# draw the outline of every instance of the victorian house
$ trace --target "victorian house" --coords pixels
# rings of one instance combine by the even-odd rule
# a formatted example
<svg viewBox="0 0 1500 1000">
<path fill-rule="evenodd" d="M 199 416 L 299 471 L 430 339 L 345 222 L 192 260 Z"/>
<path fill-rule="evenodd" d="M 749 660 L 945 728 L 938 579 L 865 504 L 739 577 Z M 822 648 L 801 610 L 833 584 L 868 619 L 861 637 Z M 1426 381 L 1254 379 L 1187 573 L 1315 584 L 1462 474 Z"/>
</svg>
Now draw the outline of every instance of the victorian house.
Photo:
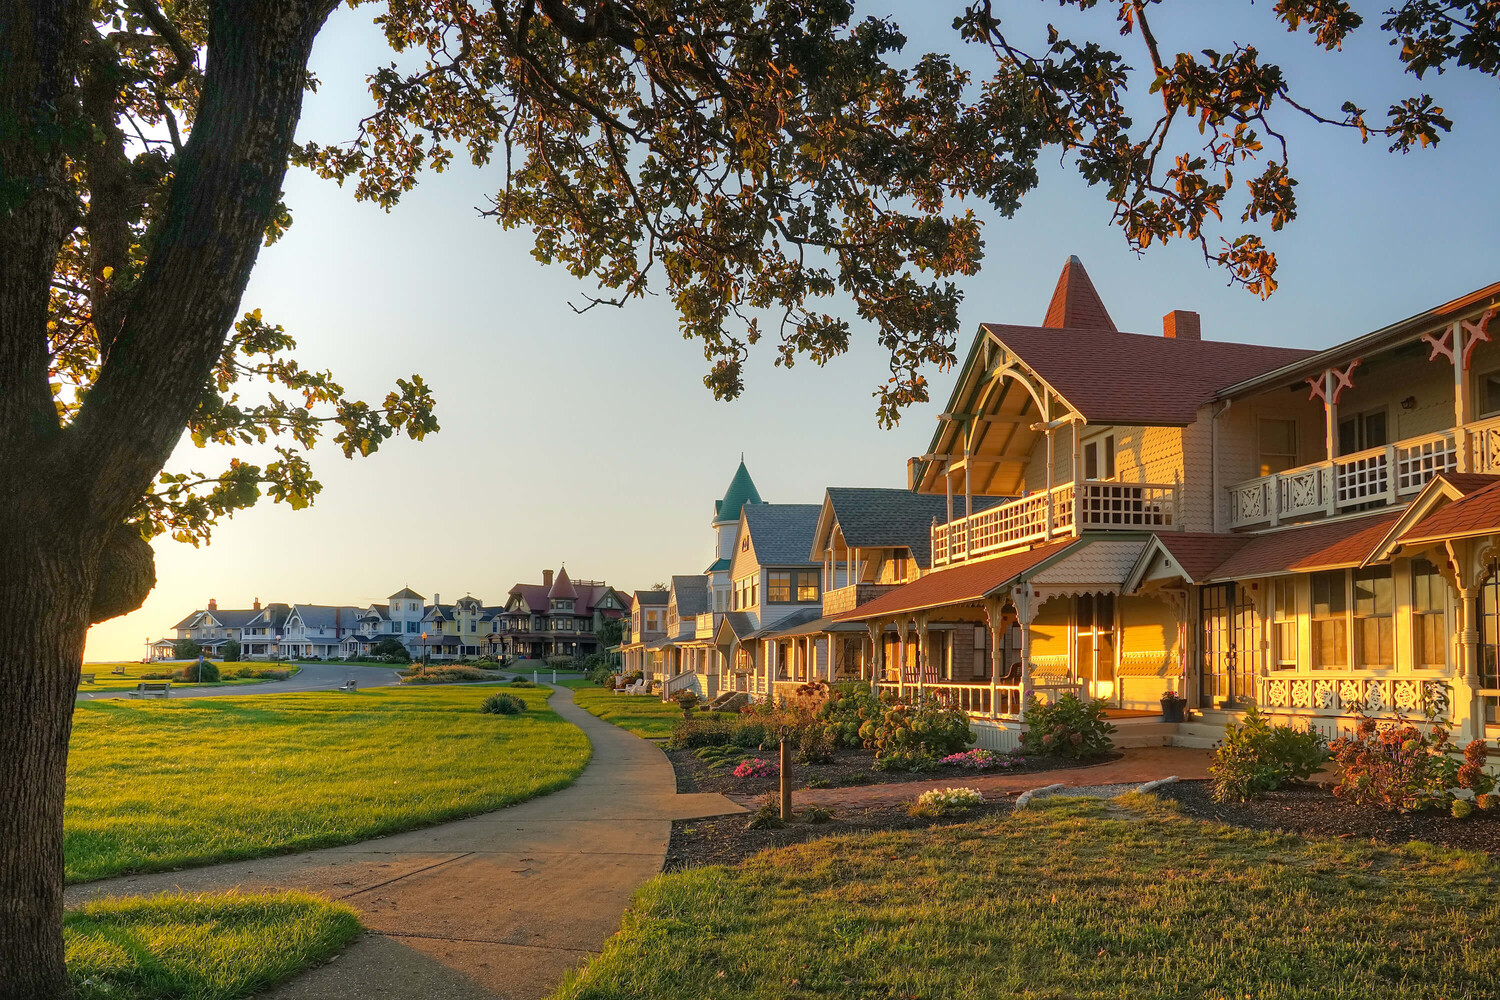
<svg viewBox="0 0 1500 1000">
<path fill-rule="evenodd" d="M 544 570 L 541 584 L 518 584 L 511 588 L 504 608 L 487 609 L 477 606 L 471 609 L 463 627 L 471 620 L 490 624 L 481 644 L 485 651 L 508 658 L 583 657 L 604 650 L 598 634 L 606 620 L 622 620 L 629 612 L 629 600 L 603 581 L 571 580 L 564 566 L 555 575 L 551 569 Z"/>
</svg>

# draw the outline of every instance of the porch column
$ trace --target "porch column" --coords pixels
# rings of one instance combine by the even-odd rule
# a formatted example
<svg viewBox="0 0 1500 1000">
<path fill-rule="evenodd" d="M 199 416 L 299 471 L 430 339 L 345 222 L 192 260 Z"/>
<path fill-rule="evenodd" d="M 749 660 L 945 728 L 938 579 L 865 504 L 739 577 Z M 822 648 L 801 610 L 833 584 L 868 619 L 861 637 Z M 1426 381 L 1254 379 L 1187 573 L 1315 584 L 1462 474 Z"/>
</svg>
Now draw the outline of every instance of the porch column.
<svg viewBox="0 0 1500 1000">
<path fill-rule="evenodd" d="M 867 623 L 867 630 L 871 644 L 870 669 L 870 683 L 872 696 L 878 692 L 884 669 L 883 656 L 884 646 L 883 641 L 884 623 L 878 619 Z"/>
<path fill-rule="evenodd" d="M 946 508 L 947 522 L 952 522 L 954 518 L 953 501 L 953 497 L 951 461 L 945 461 L 944 469 L 944 473 L 946 497 Z"/>
<path fill-rule="evenodd" d="M 922 612 L 917 615 L 917 631 L 918 639 L 916 672 L 917 670 L 917 692 L 919 701 L 925 693 L 925 675 L 931 661 L 930 636 L 928 626 L 929 616 L 927 612 Z"/>
<path fill-rule="evenodd" d="M 972 505 L 971 478 L 970 465 L 971 455 L 968 443 L 966 442 L 964 452 L 964 491 L 965 517 L 971 516 L 973 512 Z"/>
<path fill-rule="evenodd" d="M 1474 467 L 1470 437 L 1467 425 L 1472 418 L 1472 406 L 1468 384 L 1465 377 L 1466 365 L 1464 361 L 1464 327 L 1462 323 L 1455 323 L 1450 327 L 1454 376 L 1455 426 L 1456 471 L 1463 473 L 1472 471 Z"/>
<path fill-rule="evenodd" d="M 897 667 L 898 695 L 903 698 L 905 697 L 906 680 L 906 638 L 909 625 L 909 620 L 904 616 L 896 621 L 898 641 L 898 663 Z"/>
<path fill-rule="evenodd" d="M 1002 655 L 1001 643 L 1004 630 L 1002 601 L 998 598 L 989 598 L 985 603 L 987 630 L 990 648 L 990 717 L 997 717 L 999 713 L 999 680 L 1001 671 Z"/>
<path fill-rule="evenodd" d="M 1097 687 L 1100 661 L 1100 633 L 1098 618 L 1098 605 L 1101 595 L 1097 592 L 1092 595 L 1091 606 L 1091 613 L 1094 619 L 1089 623 L 1091 638 L 1091 665 L 1090 700 L 1098 699 Z"/>
<path fill-rule="evenodd" d="M 1031 693 L 1030 638 L 1030 627 L 1038 611 L 1039 601 L 1029 582 L 1023 581 L 1012 590 L 1012 597 L 1018 611 L 1018 622 L 1021 632 L 1021 672 L 1018 711 L 1018 718 L 1025 720 L 1026 703 Z"/>
</svg>

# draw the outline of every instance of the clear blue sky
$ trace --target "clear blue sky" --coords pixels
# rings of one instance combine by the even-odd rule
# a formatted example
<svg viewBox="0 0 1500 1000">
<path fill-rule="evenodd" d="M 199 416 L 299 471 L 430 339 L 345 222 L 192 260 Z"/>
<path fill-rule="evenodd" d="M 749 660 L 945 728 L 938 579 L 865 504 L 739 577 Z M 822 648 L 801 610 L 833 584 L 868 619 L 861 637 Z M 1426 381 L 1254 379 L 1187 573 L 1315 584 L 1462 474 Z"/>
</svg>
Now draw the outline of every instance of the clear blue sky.
<svg viewBox="0 0 1500 1000">
<path fill-rule="evenodd" d="M 352 394 L 378 400 L 397 377 L 419 372 L 435 389 L 443 431 L 422 444 L 396 440 L 370 459 L 347 461 L 330 448 L 313 455 L 324 492 L 313 508 L 299 512 L 268 501 L 222 525 L 205 549 L 157 540 L 158 587 L 141 610 L 92 629 L 88 659 L 140 658 L 146 642 L 213 596 L 222 607 L 249 607 L 250 600 L 366 604 L 407 585 L 450 601 L 467 593 L 498 604 L 510 586 L 566 561 L 570 574 L 633 589 L 708 565 L 711 511 L 742 452 L 765 500 L 815 503 L 827 485 L 903 486 L 906 457 L 924 451 L 954 373 L 932 372 L 934 403 L 912 410 L 894 431 L 877 428 L 871 391 L 888 375 L 881 350 L 856 322 L 853 349 L 824 368 L 775 369 L 764 343 L 748 367 L 746 393 L 735 403 L 717 403 L 700 383 L 706 365 L 697 345 L 682 340 L 669 304 L 656 299 L 578 316 L 568 306 L 592 287 L 531 259 L 528 233 L 503 231 L 475 211 L 499 182 L 492 173 L 460 168 L 429 177 L 390 215 L 303 171 L 290 174 L 286 193 L 296 222 L 284 241 L 263 252 L 244 303 L 298 336 L 304 365 L 331 368 Z M 1375 110 L 1422 88 L 1435 94 L 1458 126 L 1437 149 L 1399 157 L 1344 132 L 1287 121 L 1302 218 L 1276 240 L 1282 288 L 1266 303 L 1226 284 L 1191 245 L 1156 248 L 1140 259 L 1128 250 L 1101 196 L 1053 160 L 1018 216 L 986 225 L 986 266 L 964 285 L 964 346 L 980 321 L 1038 323 L 1067 255 L 1080 255 L 1120 329 L 1153 334 L 1174 307 L 1201 312 L 1205 338 L 1316 347 L 1352 337 L 1497 279 L 1500 108 L 1495 83 L 1459 73 L 1420 82 L 1404 75 L 1372 23 L 1345 51 L 1331 56 L 1271 25 L 1270 4 L 1176 2 L 1157 8 L 1156 29 L 1167 51 L 1250 40 L 1281 62 L 1303 97 L 1331 110 L 1350 97 Z M 371 21 L 379 7 L 337 11 L 313 52 L 321 90 L 308 98 L 300 135 L 326 142 L 347 138 L 371 106 L 363 75 L 392 57 Z M 893 3 L 889 8 L 910 38 L 908 53 L 959 48 L 949 25 L 959 4 Z M 1016 36 L 1034 42 L 1049 18 L 1119 48 L 1105 5 L 1086 19 L 1041 2 L 1013 2 Z M 218 471 L 226 458 L 183 445 L 173 466 Z M 960 55 L 978 70 L 984 61 L 976 50 Z M 1374 22 L 1385 4 L 1366 4 Z"/>
</svg>

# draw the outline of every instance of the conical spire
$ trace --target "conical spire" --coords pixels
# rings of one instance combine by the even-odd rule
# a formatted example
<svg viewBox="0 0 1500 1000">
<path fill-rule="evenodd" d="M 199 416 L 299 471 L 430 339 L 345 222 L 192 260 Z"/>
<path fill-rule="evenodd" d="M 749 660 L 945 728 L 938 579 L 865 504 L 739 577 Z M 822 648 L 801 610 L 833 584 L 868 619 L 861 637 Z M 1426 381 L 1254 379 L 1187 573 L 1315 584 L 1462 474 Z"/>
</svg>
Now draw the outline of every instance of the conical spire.
<svg viewBox="0 0 1500 1000">
<path fill-rule="evenodd" d="M 576 599 L 578 595 L 570 580 L 564 565 L 560 570 L 548 594 L 549 599 Z"/>
<path fill-rule="evenodd" d="M 762 503 L 761 498 L 747 470 L 742 457 L 741 461 L 722 499 L 716 502 L 714 524 L 738 521 L 742 506 L 746 503 Z"/>
<path fill-rule="evenodd" d="M 1117 331 L 1116 327 L 1103 304 L 1080 259 L 1076 255 L 1070 256 L 1061 273 L 1045 316 L 1042 327 Z"/>
</svg>

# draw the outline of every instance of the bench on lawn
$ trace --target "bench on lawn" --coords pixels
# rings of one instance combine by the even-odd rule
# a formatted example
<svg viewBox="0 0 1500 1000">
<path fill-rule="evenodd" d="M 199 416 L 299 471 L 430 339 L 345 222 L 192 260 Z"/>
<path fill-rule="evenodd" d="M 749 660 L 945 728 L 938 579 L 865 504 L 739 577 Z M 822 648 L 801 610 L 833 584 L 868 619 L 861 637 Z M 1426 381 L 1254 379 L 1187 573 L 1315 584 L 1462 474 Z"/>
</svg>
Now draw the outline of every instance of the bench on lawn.
<svg viewBox="0 0 1500 1000">
<path fill-rule="evenodd" d="M 124 664 L 118 664 L 111 672 L 112 675 L 117 676 L 124 676 L 126 672 Z"/>
<path fill-rule="evenodd" d="M 138 683 L 136 691 L 132 693 L 132 697 L 142 698 L 153 697 L 168 698 L 170 689 L 172 685 L 172 681 L 143 681 Z"/>
<path fill-rule="evenodd" d="M 347 692 L 354 692 L 357 688 L 357 684 L 356 680 L 351 678 L 347 680 L 337 688 L 337 690 Z"/>
<path fill-rule="evenodd" d="M 95 684 L 95 673 L 80 673 L 80 684 Z"/>
</svg>

